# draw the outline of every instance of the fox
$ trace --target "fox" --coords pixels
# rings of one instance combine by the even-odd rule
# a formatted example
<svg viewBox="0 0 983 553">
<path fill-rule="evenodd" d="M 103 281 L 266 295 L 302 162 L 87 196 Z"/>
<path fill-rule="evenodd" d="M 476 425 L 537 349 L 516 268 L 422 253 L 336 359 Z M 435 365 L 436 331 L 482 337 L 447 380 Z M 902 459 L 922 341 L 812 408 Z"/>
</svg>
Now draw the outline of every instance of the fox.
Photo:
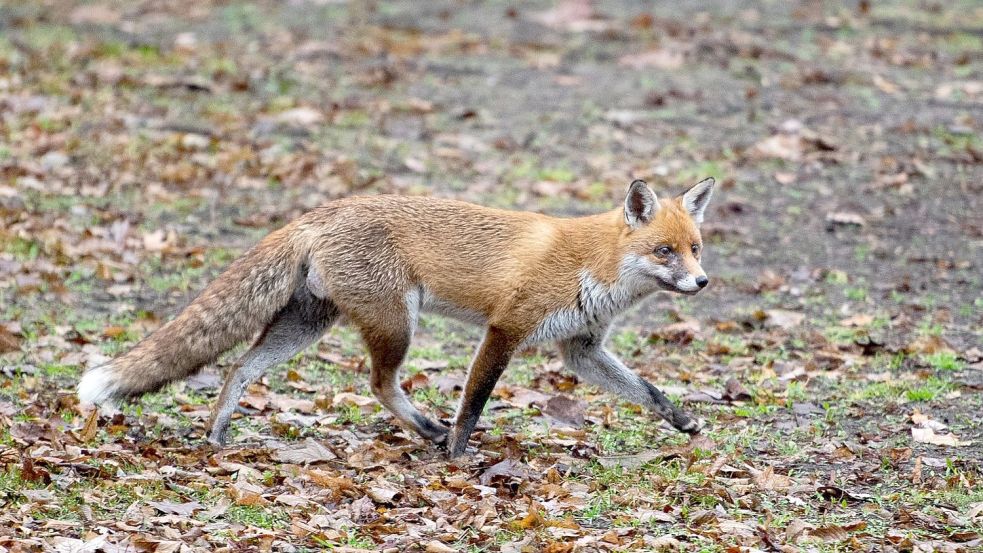
<svg viewBox="0 0 983 553">
<path fill-rule="evenodd" d="M 565 368 L 585 381 L 647 408 L 680 432 L 698 434 L 705 424 L 675 405 L 655 386 L 630 369 L 603 345 L 615 317 L 658 290 L 695 295 L 710 282 L 700 263 L 703 251 L 700 228 L 716 182 L 711 176 L 675 197 L 661 198 L 642 180 L 631 181 L 622 206 L 599 214 L 576 217 L 554 217 L 538 213 L 489 208 L 457 200 L 393 195 L 355 196 L 334 200 L 306 213 L 266 236 L 219 275 L 179 314 L 117 358 L 84 373 L 76 390 L 81 403 L 112 409 L 125 399 L 138 397 L 198 371 L 235 346 L 255 336 L 252 346 L 229 369 L 206 426 L 208 443 L 222 448 L 243 392 L 269 368 L 287 361 L 320 339 L 333 324 L 343 320 L 359 331 L 369 355 L 371 391 L 398 423 L 443 448 L 451 459 L 464 453 L 484 407 L 515 352 L 529 345 L 556 342 Z M 406 357 L 421 312 L 435 313 L 484 327 L 484 336 L 470 365 L 455 417 L 446 425 L 422 414 L 400 387 L 400 367 Z"/>
</svg>

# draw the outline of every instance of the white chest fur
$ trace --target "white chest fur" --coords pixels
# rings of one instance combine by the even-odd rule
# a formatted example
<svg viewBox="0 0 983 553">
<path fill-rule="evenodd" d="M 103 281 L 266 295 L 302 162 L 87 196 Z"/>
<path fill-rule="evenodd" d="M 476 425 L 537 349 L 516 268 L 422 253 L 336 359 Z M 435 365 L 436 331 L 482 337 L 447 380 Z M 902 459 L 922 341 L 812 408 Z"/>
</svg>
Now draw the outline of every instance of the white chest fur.
<svg viewBox="0 0 983 553">
<path fill-rule="evenodd" d="M 540 342 L 560 340 L 580 334 L 591 328 L 606 327 L 614 317 L 655 290 L 644 286 L 645 280 L 634 278 L 634 274 L 625 274 L 627 269 L 623 267 L 621 278 L 613 285 L 609 286 L 599 282 L 585 269 L 581 274 L 581 284 L 576 305 L 569 308 L 562 309 L 548 315 L 525 342 L 531 344 Z"/>
</svg>

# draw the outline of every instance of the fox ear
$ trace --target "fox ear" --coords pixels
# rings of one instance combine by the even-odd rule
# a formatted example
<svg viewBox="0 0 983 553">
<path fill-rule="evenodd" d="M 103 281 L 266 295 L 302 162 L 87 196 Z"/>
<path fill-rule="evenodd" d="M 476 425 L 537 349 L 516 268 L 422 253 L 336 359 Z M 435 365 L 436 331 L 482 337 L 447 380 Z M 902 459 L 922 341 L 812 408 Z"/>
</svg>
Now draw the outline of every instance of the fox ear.
<svg viewBox="0 0 983 553">
<path fill-rule="evenodd" d="M 647 185 L 643 180 L 634 180 L 629 187 L 625 201 L 624 210 L 624 216 L 626 224 L 632 228 L 637 228 L 651 221 L 654 217 L 659 207 L 658 199 L 655 194 Z"/>
<path fill-rule="evenodd" d="M 704 212 L 711 198 L 715 182 L 713 178 L 709 177 L 692 186 L 692 187 L 682 194 L 682 205 L 689 213 L 697 225 L 703 223 Z"/>
</svg>

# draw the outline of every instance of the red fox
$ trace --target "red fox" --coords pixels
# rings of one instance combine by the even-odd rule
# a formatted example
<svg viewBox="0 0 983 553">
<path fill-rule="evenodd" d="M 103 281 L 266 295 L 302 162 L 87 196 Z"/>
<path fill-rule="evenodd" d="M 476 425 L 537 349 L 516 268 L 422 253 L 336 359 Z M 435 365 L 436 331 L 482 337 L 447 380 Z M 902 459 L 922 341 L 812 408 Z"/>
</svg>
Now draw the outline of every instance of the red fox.
<svg viewBox="0 0 983 553">
<path fill-rule="evenodd" d="M 694 295 L 709 283 L 699 261 L 703 247 L 699 230 L 715 181 L 708 177 L 675 198 L 659 200 L 643 180 L 631 182 L 623 207 L 596 215 L 561 219 L 534 213 L 493 209 L 453 200 L 394 196 L 348 197 L 316 208 L 271 234 L 237 260 L 176 317 L 121 356 L 84 374 L 77 389 L 82 403 L 109 405 L 153 390 L 194 373 L 242 341 L 258 334 L 257 340 L 229 372 L 209 422 L 208 442 L 221 446 L 245 388 L 270 367 L 286 361 L 316 341 L 340 318 L 358 328 L 370 355 L 372 392 L 405 426 L 448 450 L 450 458 L 463 453 L 485 404 L 515 351 L 526 344 L 557 341 L 566 367 L 581 378 L 649 408 L 681 432 L 698 433 L 703 424 L 672 404 L 661 391 L 629 369 L 603 346 L 612 318 L 658 289 Z M 405 358 L 420 312 L 434 312 L 485 326 L 485 336 L 473 360 L 453 425 L 449 428 L 421 414 L 400 388 L 399 367 Z"/>
</svg>

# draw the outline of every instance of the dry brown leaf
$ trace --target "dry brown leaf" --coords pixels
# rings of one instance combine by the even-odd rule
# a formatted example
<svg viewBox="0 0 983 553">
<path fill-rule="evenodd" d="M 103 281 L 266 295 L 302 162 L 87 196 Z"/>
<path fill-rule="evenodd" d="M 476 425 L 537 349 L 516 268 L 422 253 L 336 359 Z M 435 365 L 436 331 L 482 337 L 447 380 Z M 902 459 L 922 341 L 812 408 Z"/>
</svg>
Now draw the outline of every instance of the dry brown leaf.
<svg viewBox="0 0 983 553">
<path fill-rule="evenodd" d="M 759 311 L 755 312 L 755 317 L 764 322 L 765 326 L 771 327 L 775 327 L 787 330 L 797 326 L 801 324 L 805 317 L 804 313 L 782 309 L 768 309 L 770 310 Z"/>
<path fill-rule="evenodd" d="M 344 392 L 334 395 L 332 402 L 335 407 L 342 405 L 358 407 L 363 414 L 370 414 L 374 411 L 377 404 L 375 398 L 360 395 L 348 392 Z"/>
<path fill-rule="evenodd" d="M 398 501 L 402 496 L 401 492 L 390 487 L 376 486 L 367 488 L 366 494 L 376 503 L 389 505 Z"/>
<path fill-rule="evenodd" d="M 840 542 L 850 537 L 850 532 L 860 531 L 866 529 L 866 522 L 859 521 L 854 523 L 843 525 L 829 525 L 821 527 L 809 529 L 806 534 L 809 537 L 815 538 L 829 543 Z"/>
<path fill-rule="evenodd" d="M 793 519 L 787 524 L 785 533 L 786 539 L 789 543 L 796 543 L 799 538 L 808 530 L 815 527 L 808 523 L 800 519 L 796 518 Z"/>
<path fill-rule="evenodd" d="M 292 397 L 281 395 L 275 395 L 270 398 L 270 404 L 276 409 L 283 412 L 292 411 L 296 411 L 302 413 L 313 413 L 316 409 L 316 403 L 312 400 Z"/>
<path fill-rule="evenodd" d="M 445 544 L 437 540 L 433 540 L 428 542 L 425 549 L 426 553 L 456 553 L 458 550 Z"/>
<path fill-rule="evenodd" d="M 277 448 L 273 454 L 273 458 L 281 462 L 296 464 L 306 464 L 315 463 L 337 459 L 337 455 L 321 443 L 309 437 L 301 446 L 286 448 L 288 447 Z"/>
<path fill-rule="evenodd" d="M 516 524 L 520 529 L 525 530 L 541 527 L 546 525 L 546 521 L 541 514 L 542 510 L 542 506 L 534 501 L 530 506 L 526 515 Z"/>
<path fill-rule="evenodd" d="M 13 333 L 9 331 L 5 325 L 0 324 L 0 354 L 16 351 L 20 351 L 20 339 Z"/>
<path fill-rule="evenodd" d="M 750 472 L 754 475 L 754 480 L 758 487 L 764 490 L 779 491 L 787 490 L 793 483 L 790 477 L 775 472 L 773 467 L 769 465 L 763 470 L 759 470 L 748 467 Z"/>
<path fill-rule="evenodd" d="M 916 428 L 911 429 L 912 438 L 917 442 L 942 446 L 959 447 L 971 445 L 971 441 L 960 441 L 957 436 L 951 433 L 943 434 L 938 434 L 931 428 Z"/>
<path fill-rule="evenodd" d="M 166 514 L 173 514 L 188 517 L 193 516 L 195 512 L 204 509 L 203 505 L 196 501 L 181 503 L 175 503 L 168 501 L 148 501 L 147 504 Z"/>
<path fill-rule="evenodd" d="M 490 485 L 496 477 L 501 477 L 527 479 L 531 477 L 533 471 L 526 465 L 512 459 L 505 459 L 484 471 L 479 478 L 480 483 L 485 486 Z"/>
<path fill-rule="evenodd" d="M 98 409 L 92 409 L 86 419 L 86 421 L 81 431 L 79 436 L 82 442 L 86 443 L 90 442 L 95 438 L 98 431 L 98 423 L 99 413 Z"/>
<path fill-rule="evenodd" d="M 863 327 L 867 326 L 873 322 L 874 318 L 872 315 L 866 314 L 857 314 L 840 320 L 838 324 L 849 327 Z"/>
<path fill-rule="evenodd" d="M 583 426 L 585 419 L 585 411 L 587 407 L 587 402 L 560 394 L 552 397 L 547 402 L 542 412 L 561 422 L 577 428 Z"/>
<path fill-rule="evenodd" d="M 247 506 L 262 506 L 270 503 L 262 496 L 264 489 L 259 485 L 244 481 L 236 481 L 228 490 L 229 495 L 233 500 L 236 505 Z"/>
<path fill-rule="evenodd" d="M 747 390 L 745 386 L 736 379 L 732 377 L 725 382 L 725 390 L 721 398 L 731 401 L 747 401 L 752 399 L 751 393 Z"/>
</svg>

